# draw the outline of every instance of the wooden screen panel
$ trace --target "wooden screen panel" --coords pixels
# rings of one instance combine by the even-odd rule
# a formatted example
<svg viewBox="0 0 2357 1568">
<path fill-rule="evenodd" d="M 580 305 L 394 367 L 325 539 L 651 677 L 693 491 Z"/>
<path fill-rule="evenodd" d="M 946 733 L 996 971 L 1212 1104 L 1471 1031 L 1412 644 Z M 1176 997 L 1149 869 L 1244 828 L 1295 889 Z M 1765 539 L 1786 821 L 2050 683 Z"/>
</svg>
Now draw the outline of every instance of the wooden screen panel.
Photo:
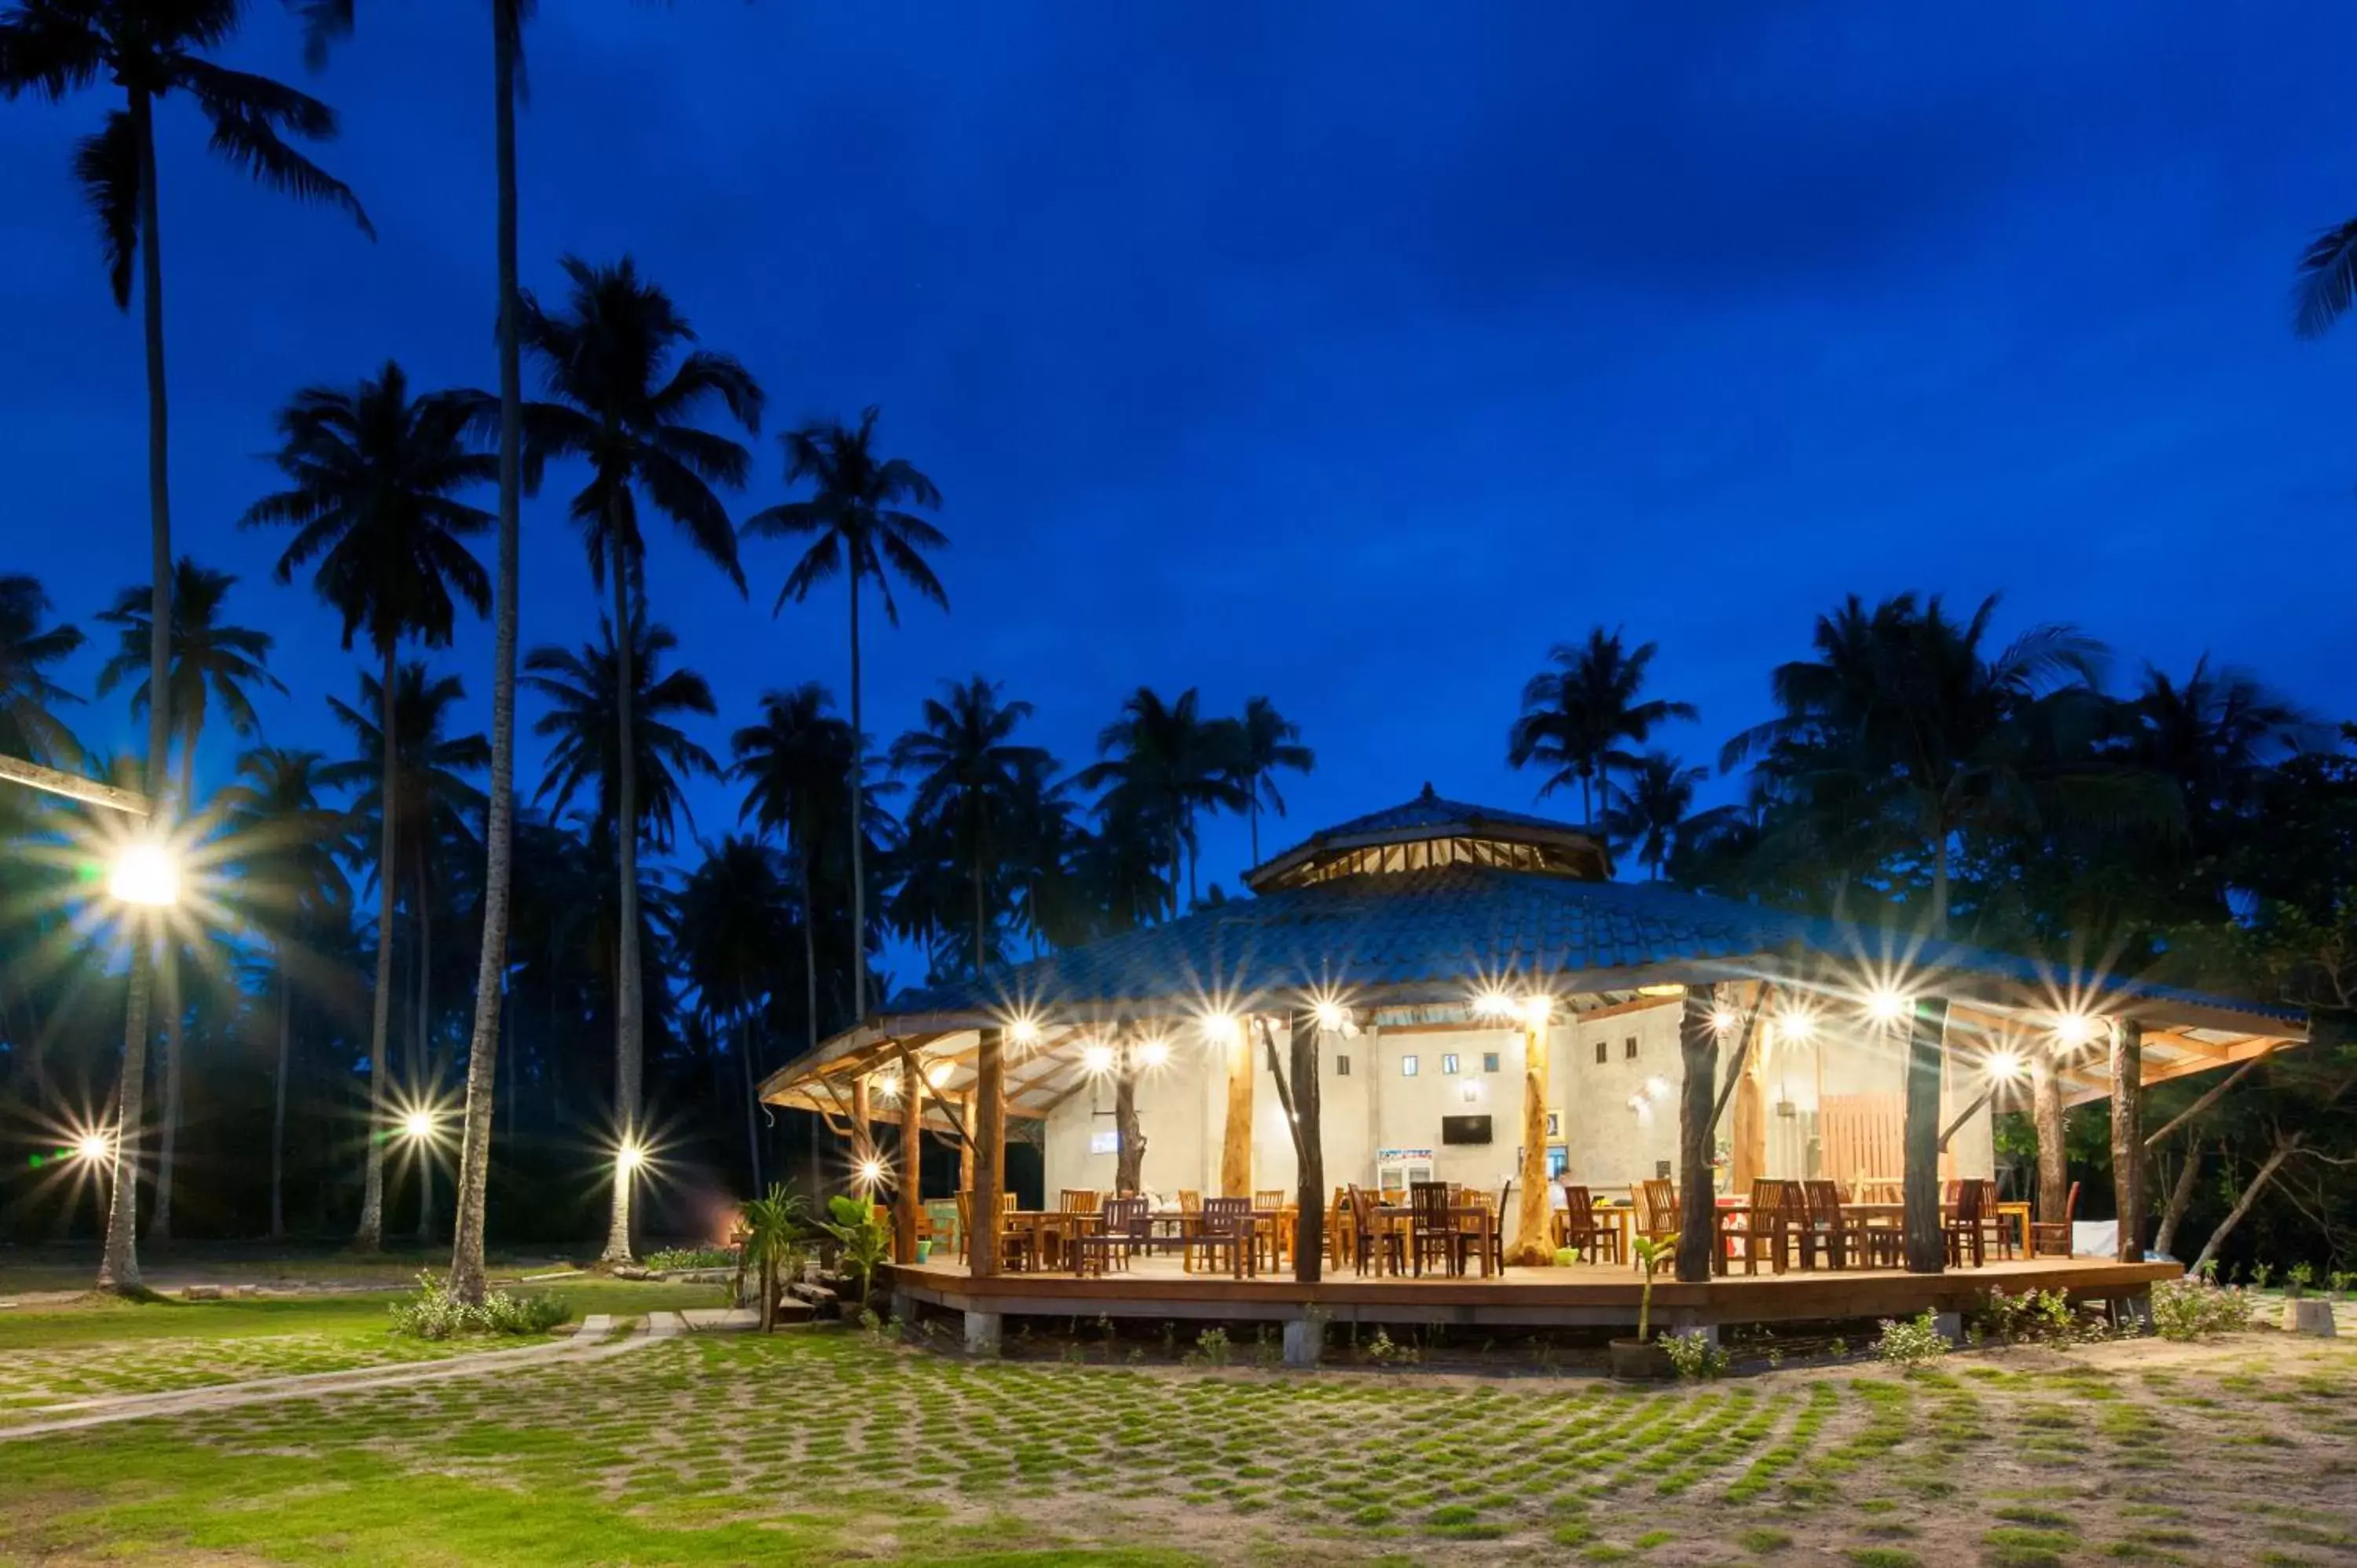
<svg viewBox="0 0 2357 1568">
<path fill-rule="evenodd" d="M 1898 1181 L 1903 1170 L 1903 1101 L 1895 1094 L 1825 1095 L 1819 1107 L 1824 1173 L 1854 1193 L 1861 1182 L 1871 1185 Z"/>
</svg>

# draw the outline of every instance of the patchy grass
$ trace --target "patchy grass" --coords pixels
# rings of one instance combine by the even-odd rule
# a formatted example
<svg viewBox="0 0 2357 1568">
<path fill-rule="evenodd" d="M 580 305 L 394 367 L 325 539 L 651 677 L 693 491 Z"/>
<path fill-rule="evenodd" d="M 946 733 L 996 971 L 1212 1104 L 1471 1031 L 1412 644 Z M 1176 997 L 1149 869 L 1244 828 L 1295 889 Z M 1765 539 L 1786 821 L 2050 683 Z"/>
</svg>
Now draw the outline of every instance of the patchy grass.
<svg viewBox="0 0 2357 1568">
<path fill-rule="evenodd" d="M 1776 1555 L 1891 1568 L 1953 1559 L 2022 1568 L 2095 1560 L 2227 1563 L 2343 1554 L 2357 1530 L 2357 1491 L 2329 1420 L 2286 1421 L 2287 1404 L 2330 1412 L 2357 1393 L 2357 1348 L 2256 1338 L 2193 1350 L 2139 1344 L 2024 1354 L 1911 1383 L 1869 1367 L 1654 1392 L 1587 1380 L 983 1364 L 878 1345 L 856 1331 L 792 1331 L 774 1337 L 688 1337 L 589 1365 L 533 1365 L 493 1377 L 227 1408 L 0 1447 L 0 1539 L 25 1559 L 212 1557 L 221 1561 L 949 1562 L 1112 1564 L 1594 1562 L 1719 1563 Z M 168 1348 L 258 1359 L 384 1340 L 382 1298 L 289 1304 L 326 1314 L 305 1318 L 265 1302 L 111 1309 L 87 1318 L 142 1326 L 110 1339 L 79 1325 L 40 1350 L 55 1375 L 99 1376 L 107 1363 Z M 568 1288 L 581 1310 L 627 1315 L 708 1298 L 646 1285 Z M 2063 1464 L 2023 1452 L 2034 1438 L 2063 1432 L 2090 1451 Z M 2235 1445 L 2243 1428 L 2270 1423 L 2286 1437 L 2282 1450 Z M 167 1319 L 201 1330 L 170 1335 L 144 1326 Z M 2115 1372 L 2165 1365 L 2159 1380 Z"/>
</svg>

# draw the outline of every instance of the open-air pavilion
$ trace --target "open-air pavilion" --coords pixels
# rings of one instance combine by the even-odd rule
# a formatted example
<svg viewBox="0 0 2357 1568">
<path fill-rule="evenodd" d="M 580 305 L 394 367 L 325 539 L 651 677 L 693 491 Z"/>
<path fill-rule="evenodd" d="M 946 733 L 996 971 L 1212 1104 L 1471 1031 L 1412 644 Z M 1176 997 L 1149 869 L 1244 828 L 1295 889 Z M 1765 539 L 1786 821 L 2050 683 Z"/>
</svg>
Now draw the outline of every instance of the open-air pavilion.
<svg viewBox="0 0 2357 1568">
<path fill-rule="evenodd" d="M 1004 1313 L 1297 1318 L 1309 1306 L 1332 1318 L 1525 1325 L 1633 1323 L 1641 1286 L 1629 1245 L 1641 1235 L 1677 1239 L 1675 1278 L 1654 1293 L 1666 1322 L 1693 1326 L 1959 1310 L 1998 1283 L 2126 1302 L 2174 1271 L 2126 1244 L 2101 1257 L 2073 1253 L 2069 1217 L 1995 1202 L 1991 1109 L 2109 1099 L 2132 1131 L 2142 1085 L 2251 1059 L 2305 1038 L 2299 1013 L 2147 983 L 2087 963 L 2058 964 L 1610 878 L 1603 841 L 1581 827 L 1441 800 L 1428 789 L 1417 800 L 1324 831 L 1246 874 L 1253 896 L 968 981 L 910 993 L 770 1078 L 765 1101 L 820 1113 L 849 1144 L 854 1178 L 891 1197 L 899 1236 L 891 1284 L 909 1300 L 967 1312 L 970 1338 L 989 1343 Z M 1047 1202 L 1010 1212 L 1004 1155 L 1011 1136 L 1040 1146 Z M 961 1149 L 960 1193 L 919 1194 L 917 1146 L 930 1133 Z M 1222 1198 L 1253 1204 L 1236 1245 L 1189 1245 L 1227 1226 Z M 1427 1230 L 1446 1224 L 1469 1239 L 1426 1251 Z"/>
</svg>

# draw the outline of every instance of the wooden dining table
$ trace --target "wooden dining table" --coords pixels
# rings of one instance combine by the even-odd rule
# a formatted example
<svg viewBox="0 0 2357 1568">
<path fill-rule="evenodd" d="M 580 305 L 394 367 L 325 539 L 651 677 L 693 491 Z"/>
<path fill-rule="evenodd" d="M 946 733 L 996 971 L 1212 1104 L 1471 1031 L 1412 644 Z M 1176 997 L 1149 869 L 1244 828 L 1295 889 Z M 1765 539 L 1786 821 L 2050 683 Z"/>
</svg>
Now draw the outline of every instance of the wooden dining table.
<svg viewBox="0 0 2357 1568">
<path fill-rule="evenodd" d="M 1486 1204 L 1458 1204 L 1447 1210 L 1459 1230 L 1473 1237 L 1478 1244 L 1469 1249 L 1479 1260 L 1484 1277 L 1490 1273 L 1488 1247 L 1481 1238 L 1496 1211 Z M 1378 1226 L 1404 1234 L 1403 1251 L 1404 1255 L 1412 1250 L 1415 1211 L 1411 1207 L 1379 1205 L 1374 1210 Z M 1384 1269 L 1387 1251 L 1380 1246 L 1373 1250 L 1379 1274 Z"/>
</svg>

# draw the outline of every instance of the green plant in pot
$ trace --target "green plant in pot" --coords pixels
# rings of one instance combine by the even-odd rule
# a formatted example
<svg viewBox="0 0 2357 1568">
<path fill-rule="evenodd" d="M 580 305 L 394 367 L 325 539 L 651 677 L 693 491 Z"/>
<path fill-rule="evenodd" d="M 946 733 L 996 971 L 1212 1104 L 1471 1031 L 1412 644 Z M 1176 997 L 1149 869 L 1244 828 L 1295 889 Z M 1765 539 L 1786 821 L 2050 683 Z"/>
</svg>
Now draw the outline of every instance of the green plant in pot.
<svg viewBox="0 0 2357 1568">
<path fill-rule="evenodd" d="M 1651 1298 L 1656 1273 L 1662 1263 L 1674 1258 L 1676 1246 L 1675 1237 L 1637 1238 L 1632 1248 L 1642 1271 L 1638 1328 L 1635 1338 L 1615 1338 L 1609 1342 L 1612 1376 L 1627 1380 L 1658 1380 L 1673 1376 L 1674 1366 L 1660 1344 L 1651 1337 Z"/>
<path fill-rule="evenodd" d="M 737 1286 L 737 1299 L 742 1300 L 745 1273 L 754 1271 L 759 1282 L 760 1327 L 765 1334 L 773 1330 L 781 1267 L 790 1262 L 805 1233 L 807 1209 L 803 1198 L 784 1184 L 772 1184 L 765 1197 L 742 1203 L 739 1213 L 741 1242 Z"/>
<path fill-rule="evenodd" d="M 828 1199 L 829 1219 L 821 1222 L 822 1228 L 841 1243 L 840 1265 L 844 1273 L 857 1283 L 861 1307 L 867 1306 L 876 1271 L 891 1258 L 891 1235 L 887 1227 L 877 1220 L 873 1205 L 862 1197 L 839 1195 Z"/>
</svg>

